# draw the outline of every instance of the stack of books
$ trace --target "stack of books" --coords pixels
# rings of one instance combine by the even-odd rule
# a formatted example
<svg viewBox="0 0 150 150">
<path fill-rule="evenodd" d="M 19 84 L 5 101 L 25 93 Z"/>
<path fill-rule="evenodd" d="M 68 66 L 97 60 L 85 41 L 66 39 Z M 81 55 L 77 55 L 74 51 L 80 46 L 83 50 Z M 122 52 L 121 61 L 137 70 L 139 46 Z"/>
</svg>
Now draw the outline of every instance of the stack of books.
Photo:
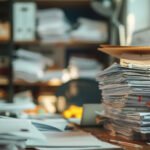
<svg viewBox="0 0 150 150">
<path fill-rule="evenodd" d="M 117 57 L 117 58 L 121 58 L 120 64 L 115 63 L 103 71 L 99 73 L 97 79 L 99 82 L 99 87 L 102 92 L 103 99 L 103 103 L 105 110 L 105 116 L 109 118 L 109 122 L 106 124 L 106 128 L 111 129 L 115 135 L 118 135 L 127 139 L 142 140 L 150 140 L 150 109 L 149 105 L 150 97 L 150 63 L 149 59 L 143 59 L 144 55 L 148 58 L 150 51 L 150 47 L 144 47 L 139 49 L 139 47 L 117 47 L 113 46 L 113 47 L 107 46 L 109 47 L 100 48 L 102 51 Z M 132 60 L 127 59 L 127 56 L 131 56 L 128 58 L 132 58 Z"/>
</svg>

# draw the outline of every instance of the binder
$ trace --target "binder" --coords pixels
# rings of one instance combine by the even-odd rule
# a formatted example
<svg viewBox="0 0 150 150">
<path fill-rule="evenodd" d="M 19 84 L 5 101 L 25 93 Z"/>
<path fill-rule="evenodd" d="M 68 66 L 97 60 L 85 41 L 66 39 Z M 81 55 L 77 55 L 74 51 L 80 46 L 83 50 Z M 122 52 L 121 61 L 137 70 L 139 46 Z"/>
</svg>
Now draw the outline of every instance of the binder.
<svg viewBox="0 0 150 150">
<path fill-rule="evenodd" d="M 31 41 L 35 40 L 36 21 L 36 4 L 33 2 L 16 2 L 15 4 L 14 2 L 13 11 L 13 16 L 14 24 L 13 22 L 14 26 L 13 29 L 14 35 L 13 33 L 14 37 L 14 40 L 17 41 Z"/>
</svg>

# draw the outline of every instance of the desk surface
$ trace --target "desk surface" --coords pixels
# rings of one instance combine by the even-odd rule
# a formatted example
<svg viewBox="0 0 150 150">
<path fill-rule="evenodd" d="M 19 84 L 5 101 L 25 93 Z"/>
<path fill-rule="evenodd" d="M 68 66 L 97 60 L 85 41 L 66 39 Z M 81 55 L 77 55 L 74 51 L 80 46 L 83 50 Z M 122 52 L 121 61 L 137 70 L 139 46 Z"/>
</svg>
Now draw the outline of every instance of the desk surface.
<svg viewBox="0 0 150 150">
<path fill-rule="evenodd" d="M 144 148 L 136 148 L 124 146 L 123 148 L 125 148 L 125 150 L 150 150 L 150 145 L 147 145 L 147 144 L 143 142 L 131 141 L 124 140 L 123 138 L 111 136 L 108 131 L 104 130 L 105 129 L 95 128 L 83 128 L 84 131 L 92 133 L 93 135 L 102 140 L 108 142 L 110 139 L 113 140 L 111 139 L 116 140 L 123 141 L 131 143 L 134 143 L 142 146 Z M 113 142 L 112 144 L 114 144 Z"/>
<path fill-rule="evenodd" d="M 144 148 L 136 148 L 125 146 L 121 146 L 126 150 L 150 150 L 150 145 L 148 145 L 145 143 L 144 142 L 130 141 L 125 140 L 119 137 L 115 137 L 110 135 L 108 131 L 103 129 L 97 128 L 80 128 L 83 130 L 87 132 L 89 132 L 93 135 L 99 139 L 104 141 L 107 142 L 111 139 L 115 140 L 124 141 L 131 143 L 134 143 L 142 146 Z M 35 149 L 26 149 L 29 150 L 37 150 Z M 113 142 L 112 144 L 114 144 Z"/>
</svg>

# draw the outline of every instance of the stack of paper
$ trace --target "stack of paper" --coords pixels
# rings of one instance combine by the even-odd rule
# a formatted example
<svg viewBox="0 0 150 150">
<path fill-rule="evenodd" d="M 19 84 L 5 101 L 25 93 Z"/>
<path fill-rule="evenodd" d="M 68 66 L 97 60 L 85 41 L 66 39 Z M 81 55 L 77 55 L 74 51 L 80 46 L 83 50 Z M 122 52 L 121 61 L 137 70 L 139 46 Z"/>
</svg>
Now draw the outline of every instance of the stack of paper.
<svg viewBox="0 0 150 150">
<path fill-rule="evenodd" d="M 41 10 L 39 11 L 37 16 L 38 20 L 38 25 L 37 30 L 40 37 L 44 42 L 47 41 L 49 42 L 66 41 L 68 40 L 68 36 L 67 31 L 70 30 L 70 24 L 66 21 L 66 17 L 63 11 L 63 10 L 56 8 L 51 8 L 53 9 Z"/>
<path fill-rule="evenodd" d="M 114 149 L 112 150 L 118 149 L 122 149 L 118 146 L 116 146 L 99 140 L 95 137 L 88 133 L 81 131 L 69 131 L 59 132 L 51 128 L 55 126 L 56 128 L 61 130 L 62 126 L 58 125 L 57 126 L 53 125 L 57 122 L 59 125 L 59 122 L 64 122 L 64 120 L 60 120 L 56 121 L 52 120 L 53 121 L 46 121 L 42 123 L 42 121 L 38 121 L 18 119 L 6 118 L 7 117 L 3 118 L 0 118 L 0 146 L 2 145 L 11 146 L 10 150 L 17 150 L 12 147 L 13 146 L 17 147 L 20 149 L 18 150 L 23 150 L 20 148 L 33 148 L 38 147 L 39 149 L 48 148 L 49 150 L 60 149 L 74 149 L 78 150 L 85 149 L 101 149 L 105 150 L 105 149 L 109 150 Z M 42 132 L 38 131 L 32 124 L 32 123 L 36 123 L 41 126 L 39 127 L 45 128 L 49 127 L 49 133 L 48 131 Z"/>
<path fill-rule="evenodd" d="M 45 63 L 44 65 L 43 60 L 42 55 L 41 55 L 37 53 L 27 51 L 27 50 L 20 49 L 16 52 L 16 56 L 20 58 L 18 58 L 13 60 L 14 77 L 15 79 L 19 79 L 30 82 L 34 82 L 39 81 L 39 79 L 43 76 L 45 67 Z"/>
<path fill-rule="evenodd" d="M 70 62 L 69 60 L 69 65 L 70 77 L 73 78 L 90 78 L 95 79 L 96 77 L 96 75 L 101 69 L 102 71 L 103 65 L 101 64 L 95 59 L 80 57 L 71 57 Z"/>
<path fill-rule="evenodd" d="M 78 21 L 79 27 L 76 29 L 71 31 L 70 35 L 72 36 L 70 37 L 76 40 L 86 41 L 101 42 L 99 41 L 103 42 L 106 42 L 108 38 L 108 34 L 107 36 L 108 31 L 107 24 L 105 22 L 94 20 L 89 19 L 85 18 L 79 18 Z"/>
<path fill-rule="evenodd" d="M 48 72 L 45 70 L 49 67 L 51 67 L 55 64 L 54 63 L 52 59 L 53 58 L 49 58 L 41 54 L 36 52 L 32 52 L 24 49 L 18 49 L 15 55 L 16 55 L 17 59 L 14 59 L 13 62 L 14 76 L 15 80 L 16 80 L 20 79 L 25 81 L 30 82 L 47 81 L 53 78 L 60 77 L 61 72 L 60 71 L 54 72 L 50 71 Z"/>
<path fill-rule="evenodd" d="M 30 121 L 18 119 L 5 118 L 0 118 L 0 148 L 2 148 L 2 147 L 7 150 L 21 150 L 30 145 L 33 143 L 39 143 L 40 140 L 43 144 L 45 142 L 45 138 L 30 122 Z"/>
<path fill-rule="evenodd" d="M 74 131 L 72 132 L 60 132 L 46 133 L 44 134 L 46 137 L 48 141 L 48 145 L 37 145 L 38 149 L 41 150 L 59 150 L 57 149 L 66 150 L 88 150 L 86 149 L 95 150 L 120 150 L 123 149 L 118 146 L 114 145 L 113 145 L 103 141 L 99 140 L 95 137 L 89 133 L 88 133 L 81 131 Z"/>
<path fill-rule="evenodd" d="M 105 109 L 105 114 L 109 119 L 110 117 L 110 122 L 109 127 L 107 124 L 107 127 L 111 128 L 116 134 L 126 138 L 129 139 L 146 140 L 150 140 L 150 109 L 147 105 L 147 104 L 150 100 L 150 69 L 149 65 L 143 65 L 129 64 L 125 66 L 122 66 L 116 63 L 111 66 L 98 74 L 97 80 L 99 81 L 99 88 L 102 90 L 103 102 Z"/>
</svg>

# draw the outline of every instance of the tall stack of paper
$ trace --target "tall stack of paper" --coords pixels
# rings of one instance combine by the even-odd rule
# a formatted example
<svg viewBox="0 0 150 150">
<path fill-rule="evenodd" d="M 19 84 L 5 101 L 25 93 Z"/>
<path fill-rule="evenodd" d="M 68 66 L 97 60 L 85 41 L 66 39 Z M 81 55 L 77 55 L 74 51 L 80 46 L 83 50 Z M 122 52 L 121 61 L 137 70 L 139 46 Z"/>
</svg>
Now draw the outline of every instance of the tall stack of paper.
<svg viewBox="0 0 150 150">
<path fill-rule="evenodd" d="M 128 55 L 136 60 L 121 60 L 121 64 L 116 63 L 112 65 L 108 68 L 98 74 L 97 80 L 99 81 L 99 88 L 102 90 L 103 102 L 105 110 L 105 115 L 109 118 L 110 122 L 106 127 L 110 128 L 118 135 L 128 139 L 145 140 L 150 140 L 150 108 L 146 105 L 150 100 L 150 62 L 145 56 L 145 60 L 143 62 L 143 56 L 150 53 L 150 48 L 148 47 L 138 48 L 140 47 L 109 47 L 111 46 L 105 48 L 101 48 L 102 51 L 117 57 L 124 58 Z"/>
</svg>

